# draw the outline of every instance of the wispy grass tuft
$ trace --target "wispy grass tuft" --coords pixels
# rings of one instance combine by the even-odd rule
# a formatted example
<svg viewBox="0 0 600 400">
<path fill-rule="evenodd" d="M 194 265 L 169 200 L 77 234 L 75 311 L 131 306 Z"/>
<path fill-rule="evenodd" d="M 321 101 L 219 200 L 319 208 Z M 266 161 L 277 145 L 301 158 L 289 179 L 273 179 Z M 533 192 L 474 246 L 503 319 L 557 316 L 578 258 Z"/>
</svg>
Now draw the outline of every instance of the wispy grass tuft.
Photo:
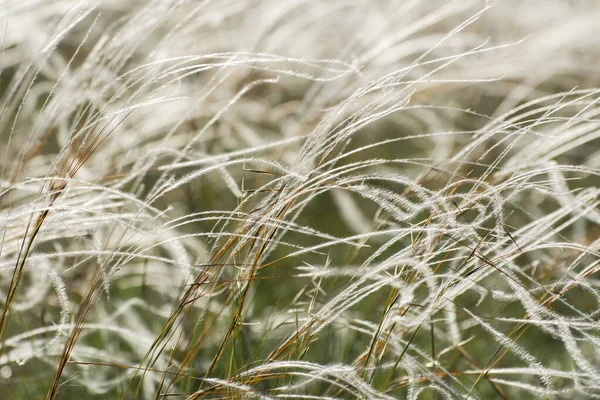
<svg viewBox="0 0 600 400">
<path fill-rule="evenodd" d="M 599 10 L 591 0 L 534 2 L 469 0 L 439 1 L 232 1 L 150 0 L 145 2 L 0 0 L 0 388 L 3 398 L 294 399 L 553 399 L 600 398 L 600 119 Z"/>
</svg>

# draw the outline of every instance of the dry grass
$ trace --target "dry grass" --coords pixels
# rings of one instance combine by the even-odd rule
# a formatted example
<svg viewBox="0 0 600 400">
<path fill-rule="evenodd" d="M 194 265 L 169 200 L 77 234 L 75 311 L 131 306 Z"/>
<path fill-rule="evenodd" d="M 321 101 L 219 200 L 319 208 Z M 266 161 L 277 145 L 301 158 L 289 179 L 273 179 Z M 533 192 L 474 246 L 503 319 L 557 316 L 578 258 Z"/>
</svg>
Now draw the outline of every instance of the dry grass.
<svg viewBox="0 0 600 400">
<path fill-rule="evenodd" d="M 209 1 L 169 0 L 134 2 L 0 1 L 0 300 L 0 391 L 8 398 L 81 398 L 442 399 L 600 398 L 600 280 L 600 150 L 598 9 L 592 1 L 505 2 L 495 1 Z"/>
</svg>

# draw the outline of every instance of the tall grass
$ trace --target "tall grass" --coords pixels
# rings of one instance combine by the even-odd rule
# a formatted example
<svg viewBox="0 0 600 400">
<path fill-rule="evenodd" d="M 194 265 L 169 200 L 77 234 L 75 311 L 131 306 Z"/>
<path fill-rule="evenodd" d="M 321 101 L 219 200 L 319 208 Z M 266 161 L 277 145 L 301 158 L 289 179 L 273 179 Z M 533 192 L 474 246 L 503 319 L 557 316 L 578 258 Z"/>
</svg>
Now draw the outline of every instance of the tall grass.
<svg viewBox="0 0 600 400">
<path fill-rule="evenodd" d="M 600 398 L 600 138 L 599 9 L 594 1 L 520 1 L 230 0 L 79 1 L 0 0 L 0 390 L 2 398 L 295 399 L 567 399 Z"/>
</svg>

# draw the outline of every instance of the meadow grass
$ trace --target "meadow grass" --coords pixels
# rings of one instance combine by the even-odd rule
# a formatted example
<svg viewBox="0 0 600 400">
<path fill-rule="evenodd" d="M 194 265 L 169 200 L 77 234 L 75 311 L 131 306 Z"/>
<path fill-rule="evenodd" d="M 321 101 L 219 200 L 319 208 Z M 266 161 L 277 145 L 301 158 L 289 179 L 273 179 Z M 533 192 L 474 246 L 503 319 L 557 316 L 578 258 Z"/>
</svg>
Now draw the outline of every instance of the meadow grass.
<svg viewBox="0 0 600 400">
<path fill-rule="evenodd" d="M 600 41 L 600 10 L 593 1 L 243 0 L 146 0 L 142 1 L 0 0 L 0 399 L 530 399 L 600 399 L 600 106 Z"/>
</svg>

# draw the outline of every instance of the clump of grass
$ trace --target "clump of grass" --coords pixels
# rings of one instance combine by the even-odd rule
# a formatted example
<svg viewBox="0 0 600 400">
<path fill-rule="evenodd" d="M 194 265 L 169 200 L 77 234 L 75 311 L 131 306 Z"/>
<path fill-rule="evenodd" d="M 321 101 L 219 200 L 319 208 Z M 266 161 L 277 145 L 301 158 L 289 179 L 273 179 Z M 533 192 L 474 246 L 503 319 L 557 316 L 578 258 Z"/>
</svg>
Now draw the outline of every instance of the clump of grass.
<svg viewBox="0 0 600 400">
<path fill-rule="evenodd" d="M 596 41 L 598 11 L 591 2 L 549 2 L 532 14 L 529 3 L 458 0 L 449 2 L 362 1 L 154 1 L 142 2 L 4 2 L 0 8 L 0 160 L 0 300 L 0 386 L 6 398 L 262 398 L 267 399 L 600 398 L 598 342 L 600 214 L 598 75 L 592 66 L 599 51 Z"/>
</svg>

